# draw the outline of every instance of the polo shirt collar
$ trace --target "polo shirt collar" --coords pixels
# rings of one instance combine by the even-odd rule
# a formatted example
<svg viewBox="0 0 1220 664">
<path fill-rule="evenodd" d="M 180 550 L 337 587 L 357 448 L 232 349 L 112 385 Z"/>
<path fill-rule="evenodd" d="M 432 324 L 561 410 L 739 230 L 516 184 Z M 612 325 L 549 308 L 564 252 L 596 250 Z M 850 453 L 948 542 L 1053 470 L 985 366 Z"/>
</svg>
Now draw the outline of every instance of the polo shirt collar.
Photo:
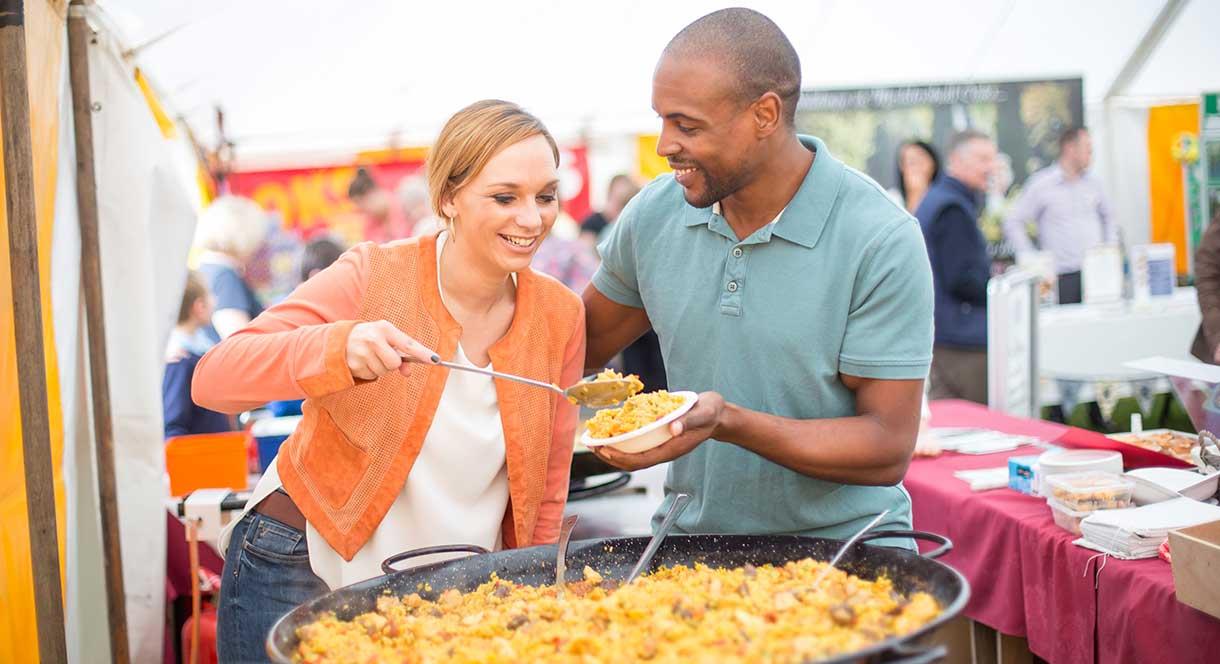
<svg viewBox="0 0 1220 664">
<path fill-rule="evenodd" d="M 773 235 L 808 248 L 815 247 L 829 220 L 845 171 L 845 166 L 831 154 L 824 142 L 815 136 L 797 135 L 803 146 L 816 152 L 816 156 L 800 187 L 778 217 L 758 232 L 764 235 L 759 241 L 766 241 Z M 706 225 L 712 230 L 724 230 L 716 228 L 716 220 L 727 226 L 720 213 L 720 205 L 718 201 L 705 211 L 700 210 L 695 214 L 688 214 L 685 221 L 687 226 Z"/>
</svg>

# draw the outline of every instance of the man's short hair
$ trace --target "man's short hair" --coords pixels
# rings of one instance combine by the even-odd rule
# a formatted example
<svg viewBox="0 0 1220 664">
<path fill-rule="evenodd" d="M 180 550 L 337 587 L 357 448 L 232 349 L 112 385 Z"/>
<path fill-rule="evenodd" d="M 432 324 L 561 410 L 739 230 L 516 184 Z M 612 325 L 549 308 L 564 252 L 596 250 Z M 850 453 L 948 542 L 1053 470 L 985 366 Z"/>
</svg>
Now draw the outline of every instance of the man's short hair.
<svg viewBox="0 0 1220 664">
<path fill-rule="evenodd" d="M 1085 126 L 1073 125 L 1065 129 L 1060 135 L 1058 139 L 1058 146 L 1061 153 L 1068 145 L 1075 142 L 1084 134 L 1089 131 Z"/>
<path fill-rule="evenodd" d="M 788 126 L 794 126 L 796 109 L 800 98 L 801 74 L 798 54 L 784 33 L 771 19 L 756 11 L 743 8 L 728 8 L 711 13 L 696 20 L 681 30 L 665 47 L 665 54 L 690 55 L 702 58 L 716 58 L 728 69 L 733 78 L 736 96 L 744 103 L 750 103 L 767 92 L 774 92 L 781 100 L 783 117 Z"/>
<path fill-rule="evenodd" d="M 360 167 L 356 172 L 348 186 L 348 198 L 354 200 L 364 196 L 377 188 L 377 184 L 367 169 Z"/>
<path fill-rule="evenodd" d="M 952 135 L 948 142 L 946 150 L 946 155 L 952 155 L 969 142 L 976 140 L 983 140 L 992 141 L 991 137 L 986 133 L 973 129 L 965 129 Z"/>
</svg>

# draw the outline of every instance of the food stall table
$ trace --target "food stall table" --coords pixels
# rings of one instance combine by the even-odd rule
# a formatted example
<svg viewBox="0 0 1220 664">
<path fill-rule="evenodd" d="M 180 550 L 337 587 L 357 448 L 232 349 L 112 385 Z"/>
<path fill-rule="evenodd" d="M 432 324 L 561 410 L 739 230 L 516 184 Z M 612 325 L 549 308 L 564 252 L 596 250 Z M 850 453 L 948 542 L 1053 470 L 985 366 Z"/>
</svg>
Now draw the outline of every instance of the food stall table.
<svg viewBox="0 0 1220 664">
<path fill-rule="evenodd" d="M 1004 466 L 1008 457 L 1042 452 L 1039 447 L 1027 446 L 1013 451 L 979 456 L 951 454 L 913 461 L 904 483 L 912 497 L 915 528 L 946 534 L 955 542 L 955 550 L 944 559 L 966 575 L 974 592 L 964 614 L 1005 634 L 1027 638 L 1031 652 L 1055 664 L 1075 662 L 1211 662 L 1220 650 L 1220 621 L 1176 601 L 1170 567 L 1159 559 L 1136 561 L 1108 559 L 1072 543 L 1076 536 L 1056 526 L 1044 501 L 1006 488 L 973 493 L 965 482 L 953 477 L 953 471 Z M 967 402 L 943 401 L 932 403 L 932 426 L 988 428 L 1018 435 L 1030 435 L 1051 442 L 1081 433 L 1054 423 L 1010 417 Z"/>
</svg>

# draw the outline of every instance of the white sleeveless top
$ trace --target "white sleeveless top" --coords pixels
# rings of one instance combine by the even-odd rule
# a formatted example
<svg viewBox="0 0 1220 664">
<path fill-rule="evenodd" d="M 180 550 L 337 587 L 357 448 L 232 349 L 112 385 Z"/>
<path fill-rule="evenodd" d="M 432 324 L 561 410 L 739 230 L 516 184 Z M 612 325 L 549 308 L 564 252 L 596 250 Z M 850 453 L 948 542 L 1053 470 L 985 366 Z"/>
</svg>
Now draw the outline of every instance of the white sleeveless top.
<svg viewBox="0 0 1220 664">
<path fill-rule="evenodd" d="M 502 548 L 501 528 L 509 500 L 505 444 L 493 378 L 465 371 L 450 371 L 430 428 L 405 485 L 376 530 L 350 562 L 343 559 L 309 523 L 306 528 L 310 563 L 313 570 L 332 590 L 383 574 L 380 565 L 385 558 L 404 551 L 444 544 L 474 544 L 493 550 Z M 247 505 L 252 506 L 282 486 L 274 459 L 257 485 Z M 467 554 L 440 554 L 408 560 L 396 566 L 400 569 L 461 556 Z M 455 362 L 473 366 L 459 343 Z M 231 526 L 221 535 L 221 550 L 226 551 Z M 437 243 L 438 270 L 444 239 L 443 232 Z"/>
</svg>

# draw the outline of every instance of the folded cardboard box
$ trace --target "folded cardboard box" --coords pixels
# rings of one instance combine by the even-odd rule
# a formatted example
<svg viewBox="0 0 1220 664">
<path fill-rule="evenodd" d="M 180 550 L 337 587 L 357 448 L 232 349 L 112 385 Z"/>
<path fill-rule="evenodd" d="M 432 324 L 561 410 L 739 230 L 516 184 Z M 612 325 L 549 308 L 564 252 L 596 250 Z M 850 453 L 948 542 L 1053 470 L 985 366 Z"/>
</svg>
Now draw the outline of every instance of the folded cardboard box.
<svg viewBox="0 0 1220 664">
<path fill-rule="evenodd" d="M 1176 594 L 1179 601 L 1220 619 L 1220 520 L 1169 532 L 1169 540 Z"/>
</svg>

